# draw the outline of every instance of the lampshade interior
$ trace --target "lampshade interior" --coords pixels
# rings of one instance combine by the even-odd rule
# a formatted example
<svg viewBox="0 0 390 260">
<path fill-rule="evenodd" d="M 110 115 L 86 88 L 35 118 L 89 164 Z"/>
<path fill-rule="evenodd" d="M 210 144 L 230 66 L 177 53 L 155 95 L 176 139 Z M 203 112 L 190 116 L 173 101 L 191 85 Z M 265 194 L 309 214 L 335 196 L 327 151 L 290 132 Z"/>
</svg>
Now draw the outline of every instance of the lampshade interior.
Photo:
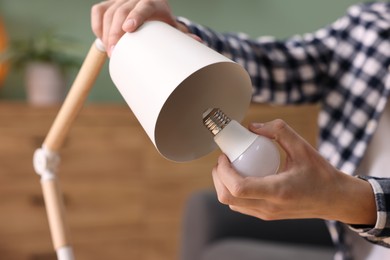
<svg viewBox="0 0 390 260">
<path fill-rule="evenodd" d="M 178 162 L 183 162 L 196 159 L 209 153 L 216 148 L 212 135 L 206 128 L 203 123 L 203 113 L 210 108 L 219 108 L 232 119 L 234 119 L 240 122 L 243 118 L 249 106 L 251 98 L 251 82 L 249 76 L 241 66 L 232 62 L 219 62 L 205 67 L 194 73 L 182 82 L 171 94 L 163 106 L 157 120 L 155 130 L 155 139 L 156 147 L 163 156 L 170 160 Z"/>
</svg>

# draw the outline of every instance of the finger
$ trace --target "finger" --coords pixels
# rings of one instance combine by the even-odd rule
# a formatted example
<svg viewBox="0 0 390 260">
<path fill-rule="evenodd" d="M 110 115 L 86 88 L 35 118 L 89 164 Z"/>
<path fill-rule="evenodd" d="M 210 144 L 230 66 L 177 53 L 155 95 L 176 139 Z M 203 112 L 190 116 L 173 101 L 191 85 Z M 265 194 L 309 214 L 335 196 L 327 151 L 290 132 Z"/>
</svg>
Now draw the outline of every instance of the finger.
<svg viewBox="0 0 390 260">
<path fill-rule="evenodd" d="M 132 2 L 127 2 L 117 7 L 113 15 L 107 38 L 107 43 L 109 52 L 108 54 L 110 55 L 113 48 L 125 32 L 122 28 L 122 26 L 126 20 L 128 15 L 134 7 L 135 4 Z"/>
<path fill-rule="evenodd" d="M 272 199 L 279 194 L 283 187 L 284 175 L 282 174 L 265 176 L 263 177 L 243 177 L 236 172 L 232 167 L 226 155 L 221 155 L 218 160 L 218 165 L 217 165 L 215 173 L 220 181 L 234 198 L 249 199 Z"/>
<path fill-rule="evenodd" d="M 227 166 L 221 166 L 221 164 L 229 163 L 228 160 L 225 155 L 222 154 L 219 159 L 217 165 L 213 168 L 212 175 L 215 188 L 218 196 L 218 200 L 223 204 L 228 205 L 239 205 L 243 206 L 245 204 L 240 200 L 246 200 L 244 199 L 238 198 L 232 195 L 230 191 L 223 182 L 225 181 L 220 178 L 221 173 L 218 173 L 218 171 L 226 171 L 226 169 L 224 169 L 229 167 Z M 234 174 L 234 172 L 231 172 L 227 174 Z M 229 171 L 233 169 L 228 169 Z"/>
<path fill-rule="evenodd" d="M 102 39 L 103 35 L 103 20 L 104 14 L 109 7 L 112 3 L 109 1 L 106 1 L 99 3 L 92 6 L 91 11 L 91 24 L 92 30 L 96 37 Z"/>
<path fill-rule="evenodd" d="M 233 196 L 230 192 L 224 185 L 218 177 L 217 171 L 217 167 L 214 167 L 212 173 L 213 180 L 219 202 L 226 205 L 233 206 L 245 207 L 254 208 L 261 206 L 262 200 L 254 199 L 238 198 Z"/>
<path fill-rule="evenodd" d="M 215 166 L 212 171 L 212 176 L 214 185 L 217 195 L 217 197 L 220 203 L 227 205 L 231 204 L 233 201 L 233 197 L 228 190 L 223 184 L 219 178 L 217 172 L 217 166 Z"/>
<path fill-rule="evenodd" d="M 115 13 L 117 9 L 122 3 L 122 1 L 107 1 L 111 3 L 111 4 L 107 9 L 104 14 L 103 21 L 103 25 L 102 40 L 107 50 L 110 51 L 111 46 L 109 46 L 108 39 Z"/>
<path fill-rule="evenodd" d="M 153 13 L 156 11 L 153 5 L 149 4 L 152 2 L 144 2 L 140 1 L 142 2 L 138 2 L 132 10 L 127 16 L 124 23 L 122 25 L 122 29 L 127 32 L 133 32 L 149 18 L 152 17 Z"/>
<path fill-rule="evenodd" d="M 137 4 L 127 17 L 125 22 L 122 27 L 124 31 L 129 32 L 133 32 L 147 20 L 158 20 L 166 23 L 176 28 L 179 26 L 176 21 L 172 15 L 169 7 L 167 3 L 159 1 L 160 2 L 152 1 L 141 1 L 137 3 Z"/>
<path fill-rule="evenodd" d="M 232 196 L 236 197 L 240 197 L 244 195 L 245 194 L 241 194 L 241 189 L 243 188 L 244 184 L 244 179 L 245 178 L 240 175 L 233 169 L 231 164 L 225 154 L 221 154 L 218 159 L 218 163 L 216 169 L 216 176 L 220 181 L 227 189 Z"/>
<path fill-rule="evenodd" d="M 255 133 L 261 135 L 265 136 L 276 141 L 283 149 L 287 154 L 287 156 L 293 158 L 297 154 L 296 150 L 303 146 L 307 145 L 307 142 L 300 136 L 286 123 L 280 119 L 279 119 L 263 124 L 254 123 L 250 124 L 249 129 Z"/>
</svg>

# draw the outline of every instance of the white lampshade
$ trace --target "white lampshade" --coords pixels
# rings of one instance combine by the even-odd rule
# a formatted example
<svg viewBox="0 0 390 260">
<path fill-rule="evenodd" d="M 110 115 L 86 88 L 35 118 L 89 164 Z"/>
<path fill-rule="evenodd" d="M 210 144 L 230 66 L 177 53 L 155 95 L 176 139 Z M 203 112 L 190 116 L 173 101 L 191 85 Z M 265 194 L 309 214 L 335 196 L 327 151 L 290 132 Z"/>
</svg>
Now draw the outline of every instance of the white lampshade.
<svg viewBox="0 0 390 260">
<path fill-rule="evenodd" d="M 109 66 L 110 76 L 131 109 L 160 153 L 168 159 L 179 162 L 196 159 L 214 150 L 216 146 L 210 133 L 203 124 L 203 113 L 209 108 L 219 108 L 231 118 L 238 121 L 242 120 L 250 104 L 252 91 L 250 78 L 247 73 L 241 66 L 209 48 L 185 34 L 162 22 L 152 21 L 146 23 L 135 32 L 125 34 L 116 45 L 112 53 Z"/>
</svg>

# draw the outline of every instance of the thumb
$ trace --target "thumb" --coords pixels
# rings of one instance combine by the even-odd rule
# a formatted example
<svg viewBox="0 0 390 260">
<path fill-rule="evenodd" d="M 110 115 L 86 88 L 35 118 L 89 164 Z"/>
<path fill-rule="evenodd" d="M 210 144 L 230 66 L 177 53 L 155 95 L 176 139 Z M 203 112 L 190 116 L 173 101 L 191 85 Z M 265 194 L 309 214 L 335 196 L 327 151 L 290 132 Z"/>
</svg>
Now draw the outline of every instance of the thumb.
<svg viewBox="0 0 390 260">
<path fill-rule="evenodd" d="M 256 134 L 264 136 L 276 141 L 283 149 L 289 156 L 293 156 L 295 150 L 307 142 L 300 136 L 284 121 L 280 119 L 277 119 L 270 122 L 264 123 L 252 123 L 249 125 L 249 129 Z"/>
</svg>

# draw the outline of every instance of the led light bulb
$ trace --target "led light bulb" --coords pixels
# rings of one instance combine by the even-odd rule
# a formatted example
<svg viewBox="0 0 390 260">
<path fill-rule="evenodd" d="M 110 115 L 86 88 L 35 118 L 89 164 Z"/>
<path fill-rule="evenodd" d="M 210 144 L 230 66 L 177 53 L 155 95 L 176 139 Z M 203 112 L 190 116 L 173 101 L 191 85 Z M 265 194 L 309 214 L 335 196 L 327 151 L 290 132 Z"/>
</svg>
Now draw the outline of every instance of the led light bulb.
<svg viewBox="0 0 390 260">
<path fill-rule="evenodd" d="M 215 108 L 213 109 L 208 109 L 203 115 L 203 123 L 210 131 L 214 136 L 214 141 L 227 156 L 231 162 L 235 170 L 244 176 L 265 176 L 275 174 L 279 168 L 280 160 L 279 152 L 275 144 L 270 139 L 256 134 L 250 131 L 234 120 L 232 120 L 223 113 L 220 109 Z"/>
</svg>

